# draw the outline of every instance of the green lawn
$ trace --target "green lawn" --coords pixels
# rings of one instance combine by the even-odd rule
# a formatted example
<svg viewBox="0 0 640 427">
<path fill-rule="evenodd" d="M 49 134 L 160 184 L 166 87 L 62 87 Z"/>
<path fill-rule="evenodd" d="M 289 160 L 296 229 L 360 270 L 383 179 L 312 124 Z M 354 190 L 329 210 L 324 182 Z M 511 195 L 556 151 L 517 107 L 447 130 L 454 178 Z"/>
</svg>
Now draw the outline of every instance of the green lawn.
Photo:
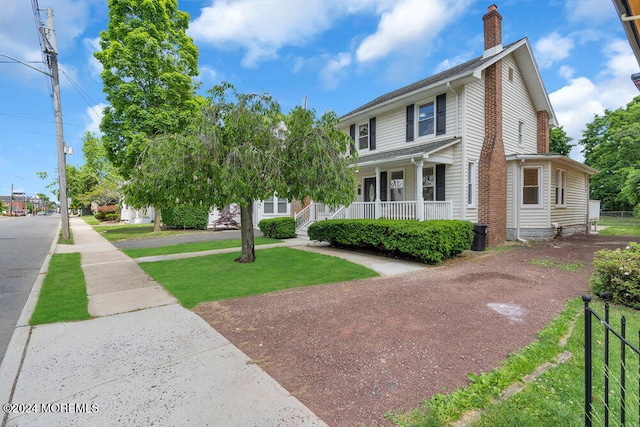
<svg viewBox="0 0 640 427">
<path fill-rule="evenodd" d="M 630 224 L 625 225 L 616 225 L 608 226 L 603 229 L 598 231 L 601 235 L 620 236 L 640 236 L 640 225 Z"/>
<path fill-rule="evenodd" d="M 233 240 L 225 240 L 201 242 L 180 244 L 165 246 L 154 248 L 142 248 L 122 249 L 122 252 L 133 258 L 181 253 L 206 251 L 211 250 L 231 248 L 241 248 L 241 239 L 235 239 Z M 282 240 L 267 238 L 254 238 L 255 245 L 260 245 L 277 243 L 281 243 Z"/>
<path fill-rule="evenodd" d="M 30 325 L 81 320 L 90 319 L 87 307 L 88 301 L 84 276 L 81 268 L 80 253 L 71 253 L 69 254 L 53 254 L 43 283 L 35 310 L 30 320 Z"/>
<path fill-rule="evenodd" d="M 205 233 L 211 233 L 211 231 L 201 230 L 190 230 L 172 229 L 162 230 L 157 233 L 153 231 L 153 224 L 119 224 L 117 225 L 93 225 L 93 228 L 105 238 L 111 242 L 129 239 L 148 238 L 164 237 L 178 235 Z"/>
<path fill-rule="evenodd" d="M 376 272 L 342 259 L 289 248 L 284 247 L 259 250 L 256 254 L 256 262 L 249 264 L 240 264 L 233 261 L 239 256 L 238 252 L 184 259 L 140 264 L 145 271 L 172 294 L 186 307 L 190 309 L 202 302 L 235 298 L 266 293 L 289 288 L 344 281 L 377 276 Z"/>
</svg>

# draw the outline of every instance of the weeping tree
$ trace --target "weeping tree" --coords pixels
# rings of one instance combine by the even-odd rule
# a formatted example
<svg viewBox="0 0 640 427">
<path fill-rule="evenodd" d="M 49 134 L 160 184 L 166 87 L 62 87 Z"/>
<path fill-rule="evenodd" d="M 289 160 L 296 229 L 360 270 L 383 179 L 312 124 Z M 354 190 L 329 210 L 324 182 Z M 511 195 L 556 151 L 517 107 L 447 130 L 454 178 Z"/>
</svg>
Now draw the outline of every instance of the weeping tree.
<svg viewBox="0 0 640 427">
<path fill-rule="evenodd" d="M 196 87 L 193 77 L 198 75 L 198 51 L 192 39 L 186 35 L 189 21 L 188 13 L 178 10 L 177 0 L 108 0 L 109 21 L 107 30 L 100 33 L 100 50 L 94 53 L 103 66 L 102 78 L 109 105 L 104 109 L 100 127 L 109 159 L 116 167 L 125 180 L 130 180 L 136 167 L 143 161 L 142 154 L 163 135 L 187 132 L 192 118 L 200 108 L 201 100 L 195 93 Z M 129 192 L 128 203 L 136 207 L 152 205 L 156 208 L 155 230 L 160 231 L 160 210 L 167 197 L 160 187 L 157 192 L 147 191 L 137 194 Z"/>
<path fill-rule="evenodd" d="M 162 187 L 168 199 L 185 203 L 222 207 L 235 203 L 240 207 L 242 244 L 242 255 L 235 261 L 249 263 L 255 261 L 253 222 L 253 201 L 266 199 L 275 193 L 290 200 L 304 200 L 307 196 L 314 200 L 332 205 L 349 204 L 355 199 L 354 158 L 348 154 L 351 138 L 336 128 L 339 119 L 331 111 L 318 118 L 314 110 L 295 108 L 287 115 L 283 115 L 277 102 L 268 94 L 241 94 L 230 84 L 224 83 L 211 89 L 207 104 L 202 110 L 198 130 L 192 135 L 177 135 L 160 139 L 145 152 L 146 160 L 140 163 L 130 184 L 151 192 L 154 186 Z"/>
</svg>

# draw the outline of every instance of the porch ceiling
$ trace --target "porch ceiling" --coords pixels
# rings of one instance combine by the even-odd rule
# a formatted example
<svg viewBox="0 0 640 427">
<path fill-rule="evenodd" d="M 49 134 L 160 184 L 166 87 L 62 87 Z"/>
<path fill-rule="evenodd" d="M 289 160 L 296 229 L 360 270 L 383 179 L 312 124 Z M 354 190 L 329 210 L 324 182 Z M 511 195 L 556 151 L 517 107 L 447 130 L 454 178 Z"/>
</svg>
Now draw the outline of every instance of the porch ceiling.
<svg viewBox="0 0 640 427">
<path fill-rule="evenodd" d="M 416 145 L 405 148 L 363 155 L 359 157 L 356 163 L 359 166 L 363 166 L 381 164 L 401 160 L 407 160 L 413 158 L 420 158 L 427 159 L 430 155 L 449 147 L 461 141 L 462 139 L 458 137 L 432 142 Z"/>
</svg>

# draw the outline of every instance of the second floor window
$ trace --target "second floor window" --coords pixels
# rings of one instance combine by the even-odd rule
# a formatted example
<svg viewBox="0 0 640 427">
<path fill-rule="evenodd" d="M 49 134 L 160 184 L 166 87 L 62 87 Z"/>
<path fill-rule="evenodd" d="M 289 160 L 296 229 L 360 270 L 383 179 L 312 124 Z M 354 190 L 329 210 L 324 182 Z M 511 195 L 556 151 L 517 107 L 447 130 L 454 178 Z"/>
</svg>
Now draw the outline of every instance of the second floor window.
<svg viewBox="0 0 640 427">
<path fill-rule="evenodd" d="M 419 107 L 418 128 L 418 136 L 433 135 L 434 131 L 434 103 L 430 102 Z"/>
<path fill-rule="evenodd" d="M 359 125 L 358 132 L 359 149 L 365 149 L 369 148 L 369 125 L 367 124 L 361 124 L 363 125 Z"/>
<path fill-rule="evenodd" d="M 524 122 L 520 121 L 518 124 L 518 144 L 520 145 L 524 145 Z"/>
</svg>

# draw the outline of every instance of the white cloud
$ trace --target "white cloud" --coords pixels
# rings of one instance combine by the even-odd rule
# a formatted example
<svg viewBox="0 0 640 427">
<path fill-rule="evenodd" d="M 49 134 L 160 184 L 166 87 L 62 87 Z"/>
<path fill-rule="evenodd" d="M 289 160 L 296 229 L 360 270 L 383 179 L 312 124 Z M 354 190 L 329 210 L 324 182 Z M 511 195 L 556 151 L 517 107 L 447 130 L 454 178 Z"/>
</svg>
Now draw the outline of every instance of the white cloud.
<svg viewBox="0 0 640 427">
<path fill-rule="evenodd" d="M 392 10 L 385 11 L 382 15 L 376 32 L 365 38 L 356 51 L 357 62 L 364 63 L 379 60 L 394 52 L 400 51 L 404 53 L 413 52 L 427 48 L 445 26 L 454 19 L 459 10 L 462 3 L 457 1 L 429 0 L 400 0 Z"/>
<path fill-rule="evenodd" d="M 209 43 L 219 48 L 242 47 L 248 50 L 242 61 L 242 66 L 251 67 L 261 61 L 277 58 L 279 49 L 286 45 L 300 45 L 329 28 L 332 23 L 330 6 L 335 3 L 321 0 L 310 0 L 303 2 L 287 2 L 275 0 L 263 0 L 258 2 L 251 0 L 214 0 L 211 6 L 203 8 L 201 15 L 191 23 L 188 33 L 197 43 Z"/>
<path fill-rule="evenodd" d="M 206 85 L 212 85 L 217 83 L 223 80 L 219 72 L 214 69 L 207 66 L 199 66 L 199 75 L 194 80 L 201 82 Z"/>
<path fill-rule="evenodd" d="M 596 0 L 566 0 L 565 7 L 569 21 L 587 26 L 592 26 L 603 22 L 615 16 L 615 9 L 610 1 Z"/>
<path fill-rule="evenodd" d="M 100 103 L 96 105 L 86 109 L 86 114 L 88 119 L 88 123 L 86 128 L 86 132 L 91 132 L 97 135 L 101 134 L 99 127 L 103 114 L 103 110 L 108 105 L 104 103 Z"/>
<path fill-rule="evenodd" d="M 534 47 L 536 57 L 539 62 L 541 68 L 546 68 L 563 59 L 569 56 L 570 51 L 574 48 L 574 41 L 569 37 L 562 37 L 556 32 L 554 32 L 549 35 L 539 40 Z"/>
<path fill-rule="evenodd" d="M 92 78 L 96 79 L 100 79 L 102 74 L 103 68 L 102 64 L 97 60 L 93 54 L 101 49 L 99 44 L 100 40 L 100 37 L 91 39 L 86 37 L 83 41 L 84 48 L 89 53 L 88 66 Z"/>
<path fill-rule="evenodd" d="M 347 53 L 339 53 L 338 55 L 329 59 L 324 68 L 320 72 L 320 77 L 326 89 L 335 89 L 338 85 L 340 76 L 344 73 L 345 68 L 352 64 L 352 59 L 351 54 Z"/>
<path fill-rule="evenodd" d="M 48 25 L 47 11 L 42 11 L 38 17 L 37 25 L 30 2 L 24 1 L 0 1 L 0 46 L 2 46 L 2 53 L 9 55 L 26 62 L 43 61 L 40 45 L 39 29 L 41 21 Z M 102 0 L 56 0 L 52 5 L 56 44 L 59 53 L 73 49 L 77 37 L 85 31 L 88 25 L 91 12 L 94 7 L 101 5 Z M 12 75 L 17 78 L 23 80 L 38 77 L 37 73 L 25 73 L 23 67 L 17 65 Z M 37 68 L 46 69 L 44 64 L 34 64 Z M 44 3 L 41 8 L 47 7 Z M 8 67 L 2 67 L 4 71 Z"/>
<path fill-rule="evenodd" d="M 614 110 L 624 106 L 637 95 L 637 90 L 630 79 L 630 75 L 637 70 L 637 62 L 626 41 L 620 40 L 613 40 L 602 48 L 602 52 L 606 62 L 602 71 L 592 80 L 583 76 L 572 78 L 574 71 L 568 67 L 560 69 L 560 74 L 568 80 L 568 84 L 549 95 L 560 125 L 564 126 L 566 133 L 577 143 L 581 138 L 587 124 L 593 121 L 595 114 L 602 115 L 605 109 Z M 583 160 L 579 152 L 582 147 L 576 147 L 572 152 L 572 159 Z"/>
</svg>

